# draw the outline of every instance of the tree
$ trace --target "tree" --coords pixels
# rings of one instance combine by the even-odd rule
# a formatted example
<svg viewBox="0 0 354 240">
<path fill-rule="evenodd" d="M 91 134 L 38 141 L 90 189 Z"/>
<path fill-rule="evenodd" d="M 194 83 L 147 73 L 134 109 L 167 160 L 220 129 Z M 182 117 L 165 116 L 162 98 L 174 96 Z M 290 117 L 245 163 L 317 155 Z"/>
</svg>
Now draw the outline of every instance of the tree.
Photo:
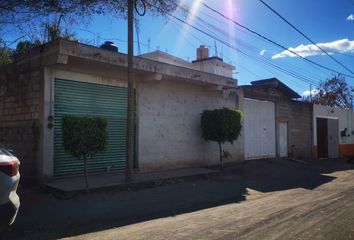
<svg viewBox="0 0 354 240">
<path fill-rule="evenodd" d="M 352 102 L 354 97 L 353 94 L 354 88 L 348 85 L 343 76 L 339 75 L 335 75 L 331 78 L 330 78 L 323 82 L 321 82 L 318 91 L 318 93 L 311 97 L 307 97 L 303 100 L 317 104 L 329 106 L 334 107 L 334 106 L 339 107 L 345 109 L 352 109 Z"/>
<path fill-rule="evenodd" d="M 77 117 L 69 115 L 65 115 L 62 120 L 63 145 L 65 152 L 78 159 L 84 161 L 84 174 L 85 178 L 86 190 L 88 193 L 89 189 L 88 176 L 87 161 L 98 153 L 104 150 L 106 145 L 107 133 L 106 134 L 107 121 L 105 118 L 95 117 Z"/>
<path fill-rule="evenodd" d="M 226 157 L 223 150 L 221 145 L 226 142 L 230 142 L 231 144 L 238 139 L 242 126 L 242 112 L 238 110 L 231 110 L 227 108 L 221 108 L 223 109 L 207 110 L 203 111 L 201 119 L 202 138 L 207 141 L 214 141 L 218 143 L 219 147 L 219 152 L 220 168 L 223 172 L 223 158 Z"/>
<path fill-rule="evenodd" d="M 81 24 L 83 20 L 88 21 L 92 15 L 109 15 L 115 17 L 126 17 L 127 9 L 127 0 L 85 0 L 87 1 L 77 0 L 13 0 L 9 1 L 0 1 L 0 27 L 9 26 L 11 25 L 17 27 L 24 26 L 28 26 L 28 23 L 35 23 L 39 21 L 45 23 L 49 16 L 55 15 L 64 16 L 72 21 L 79 21 Z M 173 10 L 178 6 L 174 0 L 137 0 L 137 5 L 142 5 L 138 3 L 143 3 L 146 9 L 153 13 L 161 15 Z"/>
<path fill-rule="evenodd" d="M 10 64 L 12 62 L 11 59 L 12 50 L 9 48 L 7 46 L 4 41 L 0 38 L 0 66 L 3 65 Z"/>
<path fill-rule="evenodd" d="M 30 49 L 35 47 L 38 46 L 39 46 L 43 43 L 39 40 L 35 40 L 34 42 L 26 40 L 24 41 L 20 41 L 17 45 L 15 51 L 14 49 L 14 54 L 23 54 L 27 53 Z"/>
</svg>

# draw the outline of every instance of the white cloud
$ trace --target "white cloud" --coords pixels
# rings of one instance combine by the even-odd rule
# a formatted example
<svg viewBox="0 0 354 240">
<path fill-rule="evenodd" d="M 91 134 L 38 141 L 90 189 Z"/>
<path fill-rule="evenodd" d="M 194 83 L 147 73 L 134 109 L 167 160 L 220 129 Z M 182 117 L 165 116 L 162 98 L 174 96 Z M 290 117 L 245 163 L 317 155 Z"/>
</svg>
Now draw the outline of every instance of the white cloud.
<svg viewBox="0 0 354 240">
<path fill-rule="evenodd" d="M 310 95 L 310 90 L 307 90 L 303 92 L 302 96 L 305 97 L 311 96 Z M 319 90 L 318 89 L 314 89 L 311 91 L 311 95 L 313 96 L 319 93 Z"/>
<path fill-rule="evenodd" d="M 350 15 L 345 19 L 348 21 L 354 21 L 354 15 L 352 14 Z"/>
<path fill-rule="evenodd" d="M 332 42 L 322 43 L 318 43 L 317 45 L 321 47 L 323 49 L 330 54 L 334 54 L 338 52 L 344 53 L 345 52 L 353 52 L 354 50 L 354 40 L 351 41 L 347 39 L 340 39 L 342 40 L 337 40 Z M 295 52 L 301 56 L 304 57 L 320 55 L 324 55 L 324 53 L 316 46 L 312 44 L 306 45 L 302 44 L 294 48 L 290 47 L 289 50 Z M 276 54 L 272 56 L 272 59 L 275 59 L 289 57 L 298 57 L 298 56 L 287 50 L 283 51 L 283 52 Z"/>
<path fill-rule="evenodd" d="M 266 52 L 266 50 L 261 50 L 263 51 L 260 51 L 259 55 L 263 56 Z"/>
</svg>

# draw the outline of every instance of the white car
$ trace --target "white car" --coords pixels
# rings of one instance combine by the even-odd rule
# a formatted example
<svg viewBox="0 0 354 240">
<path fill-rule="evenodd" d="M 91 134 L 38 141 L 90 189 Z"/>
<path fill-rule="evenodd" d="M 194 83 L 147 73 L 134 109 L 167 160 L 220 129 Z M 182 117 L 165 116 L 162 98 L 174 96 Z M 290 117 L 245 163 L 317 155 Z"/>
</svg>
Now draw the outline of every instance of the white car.
<svg viewBox="0 0 354 240">
<path fill-rule="evenodd" d="M 16 217 L 20 204 L 19 196 L 16 193 L 20 178 L 19 169 L 20 162 L 12 153 L 0 145 L 0 232 L 4 230 L 10 226 L 14 221 Z"/>
</svg>

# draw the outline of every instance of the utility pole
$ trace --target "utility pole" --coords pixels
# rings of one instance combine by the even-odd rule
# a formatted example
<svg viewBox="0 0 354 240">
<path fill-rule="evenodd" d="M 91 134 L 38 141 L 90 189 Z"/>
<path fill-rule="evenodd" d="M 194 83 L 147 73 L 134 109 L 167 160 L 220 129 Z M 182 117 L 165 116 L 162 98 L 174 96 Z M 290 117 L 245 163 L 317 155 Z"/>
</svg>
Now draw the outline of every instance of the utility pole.
<svg viewBox="0 0 354 240">
<path fill-rule="evenodd" d="M 312 102 L 312 84 L 310 84 L 310 96 L 309 94 L 310 98 L 310 102 Z"/>
<path fill-rule="evenodd" d="M 133 68 L 134 60 L 133 37 L 133 20 L 134 0 L 127 0 L 128 4 L 128 106 L 127 129 L 127 141 L 126 148 L 127 152 L 126 165 L 126 181 L 132 181 L 132 169 L 134 158 L 134 148 L 135 142 L 134 135 L 135 137 L 134 130 L 135 121 L 134 90 L 135 85 Z"/>
</svg>

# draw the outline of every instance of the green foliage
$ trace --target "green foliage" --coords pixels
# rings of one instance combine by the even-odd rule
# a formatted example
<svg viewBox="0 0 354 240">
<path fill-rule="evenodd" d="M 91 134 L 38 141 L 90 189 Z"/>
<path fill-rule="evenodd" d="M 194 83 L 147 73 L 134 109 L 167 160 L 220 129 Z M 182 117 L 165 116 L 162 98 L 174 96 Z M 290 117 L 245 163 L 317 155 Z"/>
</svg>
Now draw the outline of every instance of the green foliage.
<svg viewBox="0 0 354 240">
<path fill-rule="evenodd" d="M 26 40 L 25 41 L 21 41 L 18 43 L 14 52 L 14 54 L 24 54 L 28 52 L 31 49 L 42 44 L 41 41 L 37 40 L 34 41 L 34 42 Z"/>
<path fill-rule="evenodd" d="M 62 118 L 63 144 L 64 148 L 67 153 L 79 159 L 91 158 L 99 152 L 104 150 L 105 148 L 107 136 L 106 129 L 107 125 L 107 121 L 105 118 L 95 117 L 78 117 L 67 115 Z"/>
<path fill-rule="evenodd" d="M 8 48 L 3 40 L 0 37 L 0 66 L 3 65 L 10 64 L 12 62 L 11 57 L 10 58 L 12 52 L 11 49 Z"/>
<path fill-rule="evenodd" d="M 334 75 L 325 81 L 321 81 L 318 89 L 318 93 L 311 97 L 304 97 L 303 100 L 309 102 L 322 105 L 334 107 L 334 106 L 345 109 L 352 109 L 352 102 L 354 98 L 354 88 L 348 85 L 344 77 L 340 75 Z"/>
<path fill-rule="evenodd" d="M 223 143 L 228 142 L 232 143 L 239 137 L 242 126 L 241 119 L 242 121 L 242 112 L 238 110 L 231 110 L 227 108 L 223 108 L 221 109 L 210 110 L 206 110 L 202 113 L 201 122 L 202 134 L 202 138 L 208 141 L 215 141 L 219 143 Z"/>
</svg>

